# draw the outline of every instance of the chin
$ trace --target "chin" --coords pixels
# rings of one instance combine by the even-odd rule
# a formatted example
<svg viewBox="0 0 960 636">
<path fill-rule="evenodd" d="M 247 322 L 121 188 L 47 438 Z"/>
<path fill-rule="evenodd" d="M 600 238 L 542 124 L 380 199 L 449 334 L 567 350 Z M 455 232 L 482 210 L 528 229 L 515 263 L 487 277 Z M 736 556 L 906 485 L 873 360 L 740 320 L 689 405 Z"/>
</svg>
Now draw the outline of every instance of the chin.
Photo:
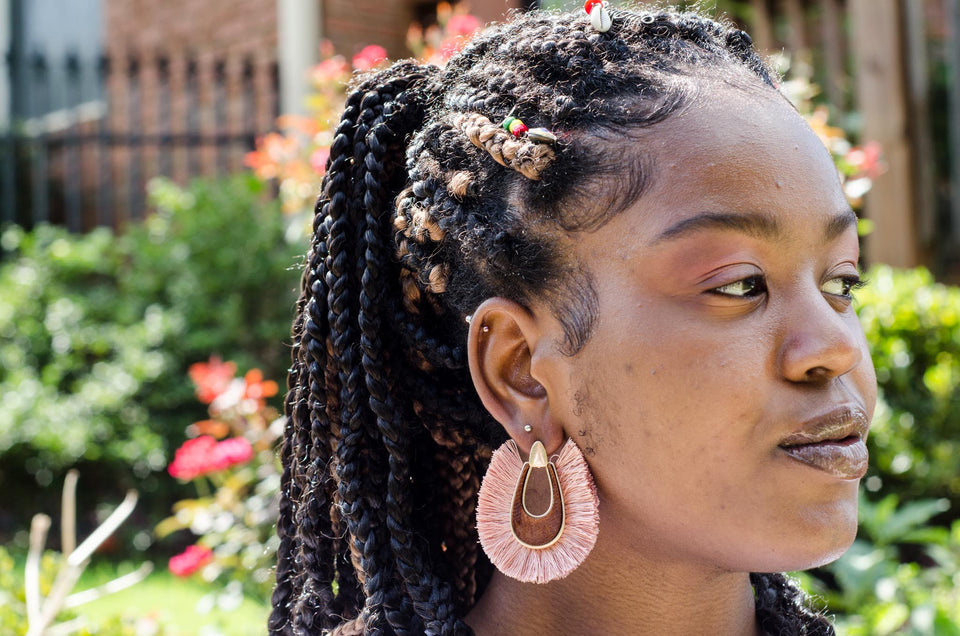
<svg viewBox="0 0 960 636">
<path fill-rule="evenodd" d="M 830 507 L 828 511 L 820 510 L 813 514 L 805 515 L 792 532 L 781 536 L 781 541 L 789 536 L 795 541 L 781 544 L 775 552 L 779 557 L 777 567 L 757 571 L 799 571 L 818 567 L 836 560 L 848 550 L 856 537 L 858 524 L 856 496 L 852 501 L 845 501 Z"/>
</svg>

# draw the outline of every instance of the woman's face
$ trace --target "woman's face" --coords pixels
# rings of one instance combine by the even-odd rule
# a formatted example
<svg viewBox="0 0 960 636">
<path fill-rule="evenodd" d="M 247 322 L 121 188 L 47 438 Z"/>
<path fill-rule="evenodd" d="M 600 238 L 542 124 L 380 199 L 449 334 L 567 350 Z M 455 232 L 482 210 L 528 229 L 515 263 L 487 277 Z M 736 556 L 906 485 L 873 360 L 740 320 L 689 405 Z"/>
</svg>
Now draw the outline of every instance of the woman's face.
<svg viewBox="0 0 960 636">
<path fill-rule="evenodd" d="M 851 301 L 849 288 L 857 280 L 858 244 L 856 225 L 827 152 L 799 115 L 778 95 L 723 88 L 641 135 L 654 167 L 650 186 L 640 200 L 595 232 L 580 234 L 570 248 L 591 277 L 600 304 L 591 339 L 577 355 L 542 365 L 534 353 L 531 372 L 547 374 L 564 431 L 578 442 L 594 472 L 601 500 L 601 539 L 619 537 L 648 552 L 736 571 L 779 571 L 806 568 L 834 559 L 848 547 L 856 533 L 858 483 L 866 467 L 862 442 L 876 402 L 875 377 L 865 340 Z"/>
</svg>

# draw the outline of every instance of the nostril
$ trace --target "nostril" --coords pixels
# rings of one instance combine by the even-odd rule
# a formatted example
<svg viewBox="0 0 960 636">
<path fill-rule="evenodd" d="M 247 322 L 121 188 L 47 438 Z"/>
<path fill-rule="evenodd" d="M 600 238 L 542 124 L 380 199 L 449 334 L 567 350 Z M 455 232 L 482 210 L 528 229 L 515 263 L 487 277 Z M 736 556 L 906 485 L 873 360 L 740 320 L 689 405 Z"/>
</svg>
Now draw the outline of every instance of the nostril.
<svg viewBox="0 0 960 636">
<path fill-rule="evenodd" d="M 816 366 L 806 371 L 806 380 L 812 382 L 817 382 L 824 381 L 830 378 L 832 375 L 831 371 L 825 367 L 821 366 Z"/>
</svg>

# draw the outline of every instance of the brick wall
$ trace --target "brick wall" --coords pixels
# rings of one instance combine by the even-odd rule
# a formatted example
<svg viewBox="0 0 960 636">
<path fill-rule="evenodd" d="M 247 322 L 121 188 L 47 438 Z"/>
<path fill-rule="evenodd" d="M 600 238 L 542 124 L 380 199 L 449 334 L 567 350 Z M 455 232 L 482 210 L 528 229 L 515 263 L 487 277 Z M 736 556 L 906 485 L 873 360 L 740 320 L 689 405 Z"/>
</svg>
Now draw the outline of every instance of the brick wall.
<svg viewBox="0 0 960 636">
<path fill-rule="evenodd" d="M 273 90 L 277 52 L 277 0 L 104 0 L 104 46 L 112 61 L 107 83 L 108 105 L 107 123 L 109 130 L 148 135 L 198 135 L 206 139 L 253 130 L 261 133 L 273 129 L 277 98 Z M 335 50 L 349 58 L 367 44 L 380 44 L 395 59 L 410 55 L 405 46 L 406 33 L 418 6 L 413 0 L 315 0 L 322 3 L 320 32 L 334 43 Z M 112 151 L 110 164 L 117 200 L 133 202 L 119 216 L 136 217 L 137 193 L 151 176 L 163 173 L 182 183 L 194 176 L 243 169 L 245 143 L 232 143 L 226 148 L 205 141 L 193 150 L 176 149 L 171 157 L 149 147 L 141 152 L 119 147 Z M 471 12 L 486 21 L 501 18 L 504 13 L 519 5 L 519 0 L 472 0 Z"/>
<path fill-rule="evenodd" d="M 390 57 L 394 59 L 408 55 L 404 42 L 407 28 L 413 18 L 412 3 L 407 0 L 325 0 L 323 4 L 321 35 L 332 42 L 335 50 L 349 58 L 364 46 L 370 44 L 377 44 L 385 47 Z"/>
<path fill-rule="evenodd" d="M 204 50 L 216 54 L 254 53 L 275 56 L 277 37 L 277 13 L 276 0 L 163 0 L 104 0 L 104 7 L 106 44 L 108 48 L 134 48 L 140 50 L 161 49 L 166 51 L 185 50 Z"/>
<path fill-rule="evenodd" d="M 106 47 L 112 50 L 162 50 L 167 51 L 202 50 L 214 54 L 253 54 L 275 59 L 277 40 L 277 8 L 275 0 L 165 0 L 104 0 Z M 414 15 L 415 2 L 411 0 L 323 0 L 321 34 L 333 42 L 337 51 L 349 57 L 367 44 L 379 44 L 386 47 L 392 58 L 408 55 L 405 45 L 406 30 Z M 470 4 L 471 12 L 485 21 L 496 20 L 520 6 L 520 0 L 473 0 Z"/>
<path fill-rule="evenodd" d="M 415 8 L 418 4 L 429 5 L 437 3 L 425 2 L 418 3 L 410 0 L 323 0 L 321 35 L 333 43 L 336 51 L 349 58 L 367 44 L 377 44 L 385 47 L 391 58 L 396 59 L 410 55 L 405 43 L 407 29 L 415 15 Z M 520 0 L 474 0 L 469 2 L 470 12 L 485 22 L 502 19 L 506 13 L 521 6 Z"/>
<path fill-rule="evenodd" d="M 152 136 L 165 135 L 201 137 L 210 140 L 252 131 L 262 133 L 273 129 L 276 114 L 275 67 L 277 56 L 277 0 L 103 0 L 104 46 L 111 62 L 107 83 L 108 111 L 106 124 L 109 130 Z M 140 150 L 121 145 L 111 151 L 110 170 L 115 200 L 120 204 L 119 219 L 138 217 L 143 185 L 156 174 L 167 174 L 182 183 L 195 176 L 243 170 L 243 156 L 251 148 L 247 141 L 205 142 L 190 149 L 179 146 L 166 155 L 152 144 Z"/>
</svg>

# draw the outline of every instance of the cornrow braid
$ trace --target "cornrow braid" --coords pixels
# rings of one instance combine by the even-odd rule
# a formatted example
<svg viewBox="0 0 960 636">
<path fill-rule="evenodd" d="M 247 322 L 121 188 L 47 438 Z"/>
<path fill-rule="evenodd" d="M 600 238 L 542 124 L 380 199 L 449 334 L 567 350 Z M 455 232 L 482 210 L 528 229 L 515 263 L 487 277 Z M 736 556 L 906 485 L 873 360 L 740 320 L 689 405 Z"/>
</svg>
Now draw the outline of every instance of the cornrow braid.
<svg viewBox="0 0 960 636">
<path fill-rule="evenodd" d="M 501 126 L 493 123 L 486 117 L 480 114 L 459 114 L 454 120 L 454 125 L 465 133 L 468 139 L 477 147 L 485 150 L 500 164 L 515 170 L 530 180 L 539 180 L 541 173 L 555 157 L 553 149 L 546 144 L 518 140 Z"/>
<path fill-rule="evenodd" d="M 286 399 L 277 581 L 269 624 L 271 634 L 470 634 L 463 618 L 483 593 L 493 568 L 478 546 L 474 517 L 477 490 L 493 449 L 507 437 L 480 402 L 467 369 L 465 318 L 486 298 L 501 296 L 525 305 L 535 298 L 546 300 L 564 329 L 564 351 L 573 355 L 588 340 L 598 309 L 591 279 L 565 255 L 570 233 L 599 227 L 640 197 L 650 182 L 648 160 L 639 144 L 611 158 L 609 144 L 670 117 L 690 104 L 697 83 L 710 81 L 773 89 L 775 81 L 743 32 L 691 13 L 610 10 L 614 26 L 602 35 L 591 29 L 586 15 L 523 14 L 476 37 L 443 69 L 403 62 L 359 79 L 349 95 L 333 141 L 316 213 L 293 328 L 292 362 Z M 801 594 L 782 575 L 752 575 L 760 622 L 770 634 L 830 634 L 829 622 L 805 609 Z M 555 132 L 561 141 L 553 145 L 515 137 L 497 124 L 509 115 Z"/>
</svg>

